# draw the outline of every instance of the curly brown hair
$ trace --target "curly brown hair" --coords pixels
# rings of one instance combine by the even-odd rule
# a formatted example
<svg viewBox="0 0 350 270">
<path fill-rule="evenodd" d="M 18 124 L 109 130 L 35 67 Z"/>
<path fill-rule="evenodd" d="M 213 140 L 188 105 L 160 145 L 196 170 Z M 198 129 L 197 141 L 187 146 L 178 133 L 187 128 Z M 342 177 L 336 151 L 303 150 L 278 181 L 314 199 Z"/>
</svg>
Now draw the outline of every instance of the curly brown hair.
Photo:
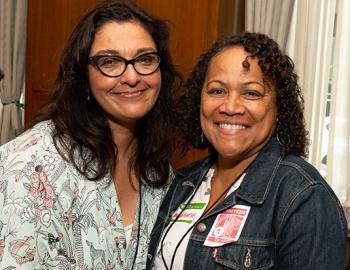
<svg viewBox="0 0 350 270">
<path fill-rule="evenodd" d="M 200 124 L 200 102 L 202 89 L 210 61 L 220 52 L 227 47 L 240 46 L 253 57 L 257 57 L 259 65 L 262 71 L 265 81 L 275 86 L 276 96 L 277 115 L 278 119 L 275 132 L 281 147 L 282 155 L 292 154 L 304 157 L 307 156 L 308 141 L 303 112 L 303 99 L 300 87 L 297 82 L 298 77 L 294 70 L 294 63 L 286 54 L 282 52 L 276 42 L 264 34 L 249 32 L 218 40 L 212 47 L 201 55 L 194 69 L 190 74 L 183 86 L 182 93 L 178 100 L 177 110 L 181 120 L 178 125 L 178 133 L 181 139 L 180 144 L 182 148 L 182 153 L 186 153 L 190 147 L 198 149 L 209 149 L 210 152 L 216 152 L 208 141 L 202 138 L 202 130 Z"/>
</svg>

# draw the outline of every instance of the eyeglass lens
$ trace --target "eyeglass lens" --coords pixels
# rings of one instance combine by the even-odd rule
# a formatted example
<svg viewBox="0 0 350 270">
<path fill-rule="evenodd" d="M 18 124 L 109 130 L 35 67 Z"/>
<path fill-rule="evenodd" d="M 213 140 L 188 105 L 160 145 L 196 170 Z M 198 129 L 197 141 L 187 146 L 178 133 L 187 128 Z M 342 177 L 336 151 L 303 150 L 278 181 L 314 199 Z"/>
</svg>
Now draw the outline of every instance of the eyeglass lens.
<svg viewBox="0 0 350 270">
<path fill-rule="evenodd" d="M 121 57 L 117 56 L 102 56 L 96 57 L 94 61 L 96 65 L 97 65 L 101 72 L 108 76 L 119 76 L 123 74 L 126 69 L 128 64 L 132 64 L 134 68 L 139 74 L 143 75 L 147 75 L 152 73 L 159 67 L 160 61 L 160 57 L 155 53 L 147 53 L 130 60 L 127 60 Z"/>
</svg>

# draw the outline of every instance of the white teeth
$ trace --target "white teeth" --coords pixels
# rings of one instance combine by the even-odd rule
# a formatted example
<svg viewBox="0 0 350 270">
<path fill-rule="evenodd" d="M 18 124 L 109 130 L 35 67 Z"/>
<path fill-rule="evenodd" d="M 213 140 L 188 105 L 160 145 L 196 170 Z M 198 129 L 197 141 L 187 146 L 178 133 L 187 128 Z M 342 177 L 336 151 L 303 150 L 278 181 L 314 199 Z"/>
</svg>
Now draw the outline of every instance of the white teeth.
<svg viewBox="0 0 350 270">
<path fill-rule="evenodd" d="M 246 127 L 242 125 L 232 124 L 219 124 L 220 129 L 221 128 L 228 129 L 241 129 Z"/>
</svg>

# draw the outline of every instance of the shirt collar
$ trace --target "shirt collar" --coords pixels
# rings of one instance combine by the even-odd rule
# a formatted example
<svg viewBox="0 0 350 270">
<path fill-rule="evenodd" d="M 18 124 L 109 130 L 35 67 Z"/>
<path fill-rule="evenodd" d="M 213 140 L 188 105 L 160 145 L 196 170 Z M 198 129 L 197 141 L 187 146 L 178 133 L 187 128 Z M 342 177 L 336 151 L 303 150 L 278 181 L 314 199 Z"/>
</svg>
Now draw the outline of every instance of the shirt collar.
<svg viewBox="0 0 350 270">
<path fill-rule="evenodd" d="M 247 170 L 246 174 L 242 183 L 238 189 L 236 195 L 240 198 L 252 204 L 262 204 L 266 198 L 270 190 L 272 182 L 277 170 L 278 166 L 282 159 L 280 148 L 276 138 L 272 137 L 270 141 L 266 144 Z M 203 179 L 204 175 L 213 164 L 214 160 L 213 156 L 209 156 L 181 169 L 175 173 L 183 185 L 195 187 L 201 179 Z"/>
</svg>

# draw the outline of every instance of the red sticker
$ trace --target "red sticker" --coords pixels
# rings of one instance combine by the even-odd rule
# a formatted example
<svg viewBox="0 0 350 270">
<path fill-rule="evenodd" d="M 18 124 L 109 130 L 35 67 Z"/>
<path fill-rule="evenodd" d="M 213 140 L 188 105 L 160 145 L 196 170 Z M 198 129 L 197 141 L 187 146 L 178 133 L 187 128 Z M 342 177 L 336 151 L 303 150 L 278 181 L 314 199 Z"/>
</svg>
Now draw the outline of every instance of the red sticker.
<svg viewBox="0 0 350 270">
<path fill-rule="evenodd" d="M 249 206 L 240 205 L 236 205 L 231 208 L 226 210 L 217 216 L 215 221 L 204 243 L 205 246 L 210 246 L 214 247 L 217 246 L 221 246 L 225 244 L 234 242 L 238 240 L 245 223 L 250 210 Z"/>
</svg>

